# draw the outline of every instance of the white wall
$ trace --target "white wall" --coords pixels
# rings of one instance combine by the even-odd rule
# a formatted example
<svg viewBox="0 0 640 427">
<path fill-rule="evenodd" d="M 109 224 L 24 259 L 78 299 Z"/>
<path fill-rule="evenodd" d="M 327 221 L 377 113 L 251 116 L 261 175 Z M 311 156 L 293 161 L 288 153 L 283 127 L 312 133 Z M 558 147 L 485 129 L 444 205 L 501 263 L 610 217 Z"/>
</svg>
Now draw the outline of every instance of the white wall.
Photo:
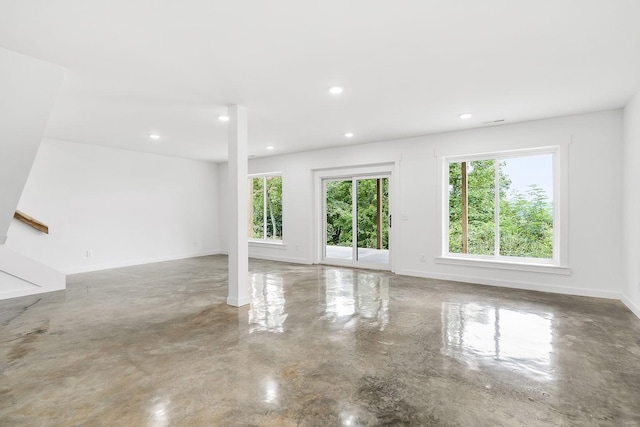
<svg viewBox="0 0 640 427">
<path fill-rule="evenodd" d="M 0 243 L 2 245 L 31 168 L 64 75 L 64 69 L 48 63 L 4 49 L 0 47 Z"/>
<path fill-rule="evenodd" d="M 314 199 L 313 170 L 397 161 L 396 177 L 398 181 L 397 212 L 407 220 L 394 221 L 398 237 L 396 273 L 583 295 L 619 298 L 622 290 L 622 180 L 621 164 L 622 154 L 622 111 L 617 110 L 509 125 L 433 135 L 408 139 L 249 160 L 249 173 L 283 171 L 283 210 L 284 248 L 250 247 L 250 256 L 309 263 L 314 262 L 317 250 L 314 246 Z M 437 182 L 438 156 L 548 146 L 563 145 L 569 154 L 568 189 L 568 242 L 570 275 L 517 271 L 438 264 L 434 259 L 440 255 L 441 224 L 439 218 L 438 198 L 441 194 Z M 221 206 L 224 206 L 226 167 L 220 167 L 219 174 L 221 185 Z M 221 211 L 221 230 L 225 229 L 225 213 Z M 420 262 L 420 254 L 426 254 L 426 262 Z M 222 248 L 227 249 L 222 237 Z"/>
<path fill-rule="evenodd" d="M 638 175 L 640 171 L 640 91 L 626 106 L 624 112 L 624 133 L 623 166 L 624 173 L 623 188 L 625 197 L 624 212 L 624 222 L 623 247 L 625 258 L 625 267 L 626 278 L 623 293 L 623 302 L 640 318 L 640 179 Z"/>
<path fill-rule="evenodd" d="M 19 210 L 49 225 L 50 235 L 42 234 L 15 220 L 11 224 L 6 245 L 17 252 L 67 273 L 93 270 L 215 253 L 219 251 L 217 202 L 218 198 L 217 165 L 212 163 L 46 139 L 41 145 L 18 206 Z M 88 249 L 93 256 L 87 258 Z"/>
</svg>

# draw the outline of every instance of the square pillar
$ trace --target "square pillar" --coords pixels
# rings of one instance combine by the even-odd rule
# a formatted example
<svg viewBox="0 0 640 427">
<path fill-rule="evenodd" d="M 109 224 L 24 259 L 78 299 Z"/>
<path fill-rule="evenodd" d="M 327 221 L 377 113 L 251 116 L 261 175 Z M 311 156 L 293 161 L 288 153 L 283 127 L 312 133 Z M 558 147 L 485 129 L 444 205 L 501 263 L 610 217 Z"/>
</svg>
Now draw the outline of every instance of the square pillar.
<svg viewBox="0 0 640 427">
<path fill-rule="evenodd" d="M 228 110 L 228 148 L 229 202 L 228 209 L 230 222 L 228 231 L 229 235 L 228 240 L 228 293 L 227 304 L 238 307 L 249 304 L 250 300 L 249 291 L 248 268 L 248 234 L 247 230 L 248 212 L 248 189 L 247 185 L 248 173 L 248 131 L 247 112 L 245 107 L 238 105 L 231 105 Z"/>
</svg>

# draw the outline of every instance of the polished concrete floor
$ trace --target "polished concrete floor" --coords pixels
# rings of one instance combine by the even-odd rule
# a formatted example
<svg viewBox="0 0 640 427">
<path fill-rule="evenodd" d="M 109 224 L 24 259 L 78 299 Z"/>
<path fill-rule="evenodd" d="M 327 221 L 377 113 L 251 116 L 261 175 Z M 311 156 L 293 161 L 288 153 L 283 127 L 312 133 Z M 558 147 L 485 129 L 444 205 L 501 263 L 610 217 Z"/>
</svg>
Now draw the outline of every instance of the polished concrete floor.
<svg viewBox="0 0 640 427">
<path fill-rule="evenodd" d="M 397 276 L 388 273 L 330 267 L 294 265 L 263 261 L 251 261 L 252 305 L 238 309 L 225 305 L 226 257 L 214 256 L 69 276 L 67 291 L 0 302 L 0 426 L 346 426 L 369 425 L 465 426 L 640 426 L 640 321 L 619 302 Z"/>
</svg>

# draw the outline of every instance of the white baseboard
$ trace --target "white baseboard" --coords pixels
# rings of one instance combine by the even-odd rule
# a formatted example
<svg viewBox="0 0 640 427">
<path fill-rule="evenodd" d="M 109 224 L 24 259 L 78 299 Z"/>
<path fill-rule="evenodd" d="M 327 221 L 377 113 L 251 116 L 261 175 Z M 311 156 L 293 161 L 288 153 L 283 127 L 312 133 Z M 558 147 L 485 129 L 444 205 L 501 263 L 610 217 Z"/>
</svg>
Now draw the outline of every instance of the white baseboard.
<svg viewBox="0 0 640 427">
<path fill-rule="evenodd" d="M 250 304 L 250 299 L 251 298 L 247 297 L 240 299 L 233 298 L 228 296 L 227 300 L 227 304 L 236 307 L 241 307 Z"/>
<path fill-rule="evenodd" d="M 627 295 L 623 293 L 621 296 L 621 300 L 636 316 L 636 317 L 640 318 L 640 306 L 634 303 Z"/>
<path fill-rule="evenodd" d="M 299 264 L 311 265 L 313 263 L 308 260 L 303 258 L 280 257 L 278 256 L 265 255 L 261 254 L 260 255 L 254 254 L 255 255 L 249 254 L 249 258 L 257 259 L 274 261 L 290 263 Z"/>
<path fill-rule="evenodd" d="M 517 289 L 554 293 L 572 295 L 593 297 L 620 300 L 620 294 L 615 292 L 611 292 L 576 288 L 542 284 L 529 282 L 486 279 L 473 276 L 456 275 L 439 273 L 424 272 L 416 270 L 409 270 L 405 269 L 396 273 L 398 274 L 435 279 L 461 282 L 475 284 L 503 287 Z"/>
<path fill-rule="evenodd" d="M 71 268 L 66 271 L 67 274 L 74 274 L 118 268 L 140 265 L 160 262 L 176 260 L 221 254 L 223 252 L 216 250 L 210 250 L 212 251 L 207 251 L 173 255 L 158 257 L 144 258 L 135 260 L 101 264 Z"/>
<path fill-rule="evenodd" d="M 296 258 L 275 256 L 259 254 L 249 254 L 249 258 L 252 259 L 268 260 L 273 261 L 291 263 L 297 264 L 312 265 L 313 263 L 307 259 L 303 258 Z M 228 255 L 228 250 L 223 250 L 218 253 L 224 255 Z"/>
<path fill-rule="evenodd" d="M 23 289 L 6 292 L 0 292 L 0 300 L 3 300 L 20 297 L 40 294 L 65 290 L 66 286 L 56 288 L 52 287 L 45 287 L 31 286 L 33 287 Z"/>
</svg>

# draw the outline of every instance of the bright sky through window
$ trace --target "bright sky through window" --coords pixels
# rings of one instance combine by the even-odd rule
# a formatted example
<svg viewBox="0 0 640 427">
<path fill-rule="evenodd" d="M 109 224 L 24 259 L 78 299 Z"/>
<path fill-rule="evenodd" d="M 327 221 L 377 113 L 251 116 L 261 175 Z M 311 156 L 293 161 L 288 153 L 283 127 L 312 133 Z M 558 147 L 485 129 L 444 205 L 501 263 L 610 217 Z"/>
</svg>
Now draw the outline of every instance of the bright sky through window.
<svg viewBox="0 0 640 427">
<path fill-rule="evenodd" d="M 553 200 L 553 158 L 551 154 L 544 154 L 546 155 L 519 157 L 506 159 L 506 163 L 502 168 L 503 172 L 511 178 L 511 189 L 516 191 L 525 195 L 530 185 L 535 184 L 542 188 L 545 192 L 549 200 Z"/>
</svg>

